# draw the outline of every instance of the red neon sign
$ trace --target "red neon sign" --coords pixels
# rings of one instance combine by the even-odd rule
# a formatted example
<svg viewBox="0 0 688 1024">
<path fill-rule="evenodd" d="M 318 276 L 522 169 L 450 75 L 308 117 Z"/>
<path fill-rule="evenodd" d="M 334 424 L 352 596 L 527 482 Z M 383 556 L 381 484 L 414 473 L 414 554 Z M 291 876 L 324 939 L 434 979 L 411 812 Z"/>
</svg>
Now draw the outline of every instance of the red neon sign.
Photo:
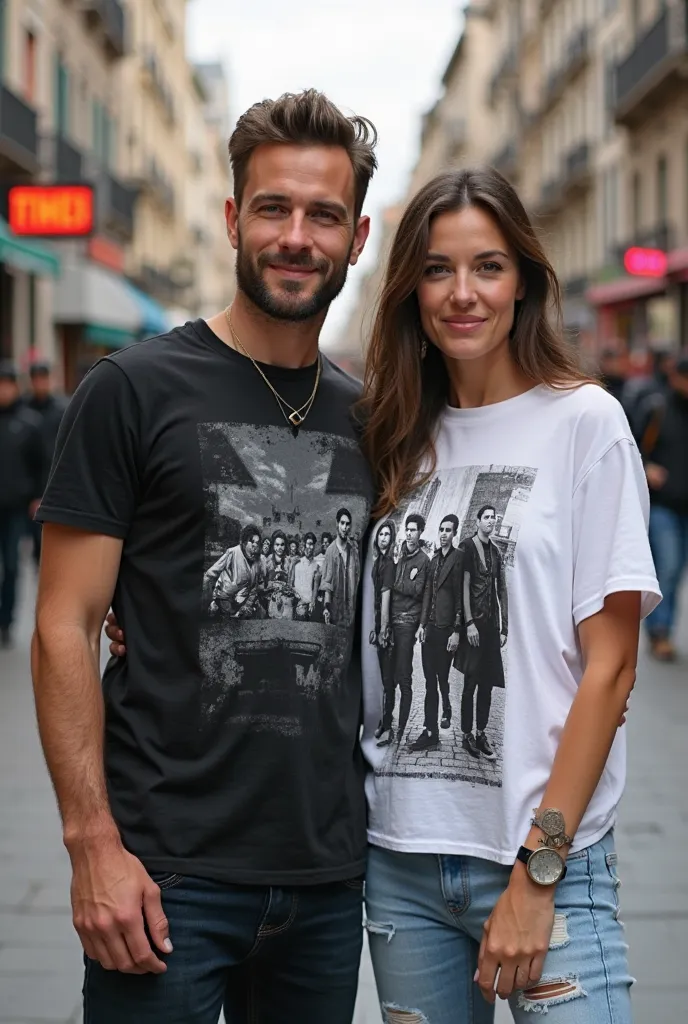
<svg viewBox="0 0 688 1024">
<path fill-rule="evenodd" d="M 638 247 L 631 247 L 624 253 L 624 266 L 628 274 L 651 277 L 663 277 L 667 270 L 667 255 L 663 250 Z"/>
<path fill-rule="evenodd" d="M 11 229 L 16 235 L 54 237 L 83 237 L 92 233 L 94 225 L 94 189 L 89 185 L 13 186 L 9 191 L 8 202 L 8 222 Z"/>
</svg>

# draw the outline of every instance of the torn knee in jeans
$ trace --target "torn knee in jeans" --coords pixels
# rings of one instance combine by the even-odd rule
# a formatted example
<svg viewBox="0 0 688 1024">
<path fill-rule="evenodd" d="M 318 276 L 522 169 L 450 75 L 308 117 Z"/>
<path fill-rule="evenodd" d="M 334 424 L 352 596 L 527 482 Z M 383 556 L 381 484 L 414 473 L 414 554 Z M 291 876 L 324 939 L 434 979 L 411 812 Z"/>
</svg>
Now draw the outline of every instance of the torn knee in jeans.
<svg viewBox="0 0 688 1024">
<path fill-rule="evenodd" d="M 377 923 L 367 919 L 365 925 L 366 929 L 369 934 L 380 935 L 386 937 L 388 943 L 391 942 L 395 934 L 395 926 L 391 923 Z"/>
<path fill-rule="evenodd" d="M 405 1009 L 396 1005 L 385 1003 L 382 1006 L 383 1018 L 384 1024 L 429 1024 L 427 1017 L 418 1010 L 409 1009 Z"/>
<path fill-rule="evenodd" d="M 547 1013 L 550 1007 L 587 995 L 576 976 L 563 977 L 543 978 L 538 984 L 518 994 L 518 1004 L 520 1009 L 532 1012 Z"/>
</svg>

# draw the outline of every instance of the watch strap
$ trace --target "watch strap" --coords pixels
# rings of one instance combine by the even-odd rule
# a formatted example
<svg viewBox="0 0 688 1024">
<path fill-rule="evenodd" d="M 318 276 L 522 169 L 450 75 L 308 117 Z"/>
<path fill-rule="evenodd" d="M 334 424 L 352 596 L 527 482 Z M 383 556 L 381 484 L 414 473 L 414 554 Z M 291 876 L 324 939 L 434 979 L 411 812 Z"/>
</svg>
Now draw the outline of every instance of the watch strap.
<svg viewBox="0 0 688 1024">
<path fill-rule="evenodd" d="M 517 853 L 517 860 L 521 862 L 527 866 L 531 856 L 535 851 L 531 850 L 525 846 L 521 846 Z M 565 861 L 563 861 L 562 873 L 559 880 L 560 882 L 566 877 L 567 871 L 567 865 Z"/>
</svg>

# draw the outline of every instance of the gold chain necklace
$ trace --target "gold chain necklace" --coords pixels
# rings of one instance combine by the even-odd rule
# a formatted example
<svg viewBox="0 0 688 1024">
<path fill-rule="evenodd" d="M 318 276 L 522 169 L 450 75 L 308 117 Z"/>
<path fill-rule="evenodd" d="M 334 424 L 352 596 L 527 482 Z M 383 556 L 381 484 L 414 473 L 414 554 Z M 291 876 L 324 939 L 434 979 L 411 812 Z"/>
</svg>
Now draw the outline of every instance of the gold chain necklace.
<svg viewBox="0 0 688 1024">
<path fill-rule="evenodd" d="M 226 320 L 233 340 L 239 347 L 244 355 L 250 360 L 274 396 L 285 419 L 292 428 L 295 436 L 298 432 L 299 427 L 303 424 L 315 400 L 321 376 L 322 360 L 320 353 L 318 355 L 317 371 L 313 391 L 305 403 L 297 409 L 285 400 L 277 391 L 256 361 L 245 348 L 234 329 L 231 318 L 231 305 L 224 310 Z M 288 415 L 284 408 L 291 410 Z"/>
</svg>

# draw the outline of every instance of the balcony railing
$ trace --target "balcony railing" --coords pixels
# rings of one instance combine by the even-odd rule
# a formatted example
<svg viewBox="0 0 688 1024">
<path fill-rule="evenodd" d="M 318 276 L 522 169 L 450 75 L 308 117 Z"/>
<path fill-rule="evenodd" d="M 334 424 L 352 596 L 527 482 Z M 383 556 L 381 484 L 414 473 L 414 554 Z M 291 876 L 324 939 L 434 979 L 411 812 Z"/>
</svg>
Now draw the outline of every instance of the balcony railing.
<svg viewBox="0 0 688 1024">
<path fill-rule="evenodd" d="M 565 179 L 567 184 L 578 184 L 587 174 L 590 169 L 590 146 L 588 142 L 582 142 L 568 151 L 564 159 Z"/>
<path fill-rule="evenodd" d="M 55 139 L 55 174 L 58 181 L 77 182 L 82 178 L 82 166 L 83 160 L 81 151 L 76 148 L 59 134 Z"/>
<path fill-rule="evenodd" d="M 629 125 L 646 116 L 654 101 L 674 88 L 685 91 L 685 77 L 688 72 L 688 2 L 684 0 L 675 0 L 664 8 L 656 21 L 638 41 L 626 58 L 617 65 L 615 77 L 616 119 L 619 123 Z"/>
<path fill-rule="evenodd" d="M 12 170 L 32 174 L 36 173 L 39 166 L 37 120 L 36 111 L 5 86 L 0 86 L 0 155 L 12 166 Z"/>
<path fill-rule="evenodd" d="M 568 84 L 572 81 L 587 64 L 589 57 L 589 32 L 585 26 L 576 31 L 568 41 L 561 66 L 554 68 L 549 74 L 546 81 L 543 100 L 543 113 L 550 109 L 559 98 Z"/>
<path fill-rule="evenodd" d="M 106 44 L 114 57 L 122 57 L 126 52 L 126 18 L 123 5 L 117 0 L 83 0 L 84 11 L 90 23 L 99 24 L 103 32 Z"/>
<path fill-rule="evenodd" d="M 107 171 L 103 176 L 103 183 L 106 200 L 104 214 L 108 226 L 114 230 L 125 240 L 132 240 L 134 227 L 134 212 L 138 193 L 137 189 L 126 185 Z"/>
</svg>

